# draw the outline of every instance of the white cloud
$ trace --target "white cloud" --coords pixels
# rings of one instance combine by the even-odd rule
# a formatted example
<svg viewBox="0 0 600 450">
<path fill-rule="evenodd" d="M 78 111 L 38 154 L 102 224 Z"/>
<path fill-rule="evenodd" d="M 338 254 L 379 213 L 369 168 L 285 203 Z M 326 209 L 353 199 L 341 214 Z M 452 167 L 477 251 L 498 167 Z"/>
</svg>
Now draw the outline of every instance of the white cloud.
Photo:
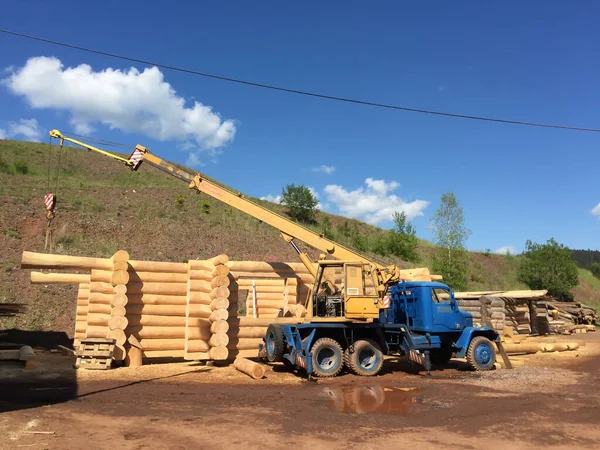
<svg viewBox="0 0 600 450">
<path fill-rule="evenodd" d="M 379 224 L 383 222 L 392 220 L 394 212 L 405 212 L 409 221 L 423 214 L 423 210 L 429 205 L 429 201 L 419 200 L 408 202 L 391 193 L 400 186 L 396 181 L 375 180 L 371 178 L 365 179 L 366 189 L 362 187 L 353 191 L 349 191 L 338 185 L 327 185 L 324 190 L 328 201 L 334 204 L 343 215 L 365 221 L 371 224 Z"/>
<path fill-rule="evenodd" d="M 599 205 L 597 205 L 590 211 L 592 215 L 596 216 L 598 219 L 599 221 L 600 219 L 600 203 L 597 204 Z"/>
<path fill-rule="evenodd" d="M 186 102 L 164 78 L 163 74 L 157 67 L 147 68 L 141 72 L 134 68 L 123 70 L 109 68 L 95 72 L 89 65 L 83 64 L 76 67 L 65 67 L 58 58 L 50 57 L 35 57 L 29 59 L 23 67 L 19 68 L 1 82 L 13 93 L 25 97 L 32 108 L 41 109 L 47 108 L 67 111 L 71 114 L 70 123 L 78 133 L 87 134 L 93 130 L 93 125 L 99 123 L 128 132 L 139 132 L 162 141 L 171 140 L 194 143 L 194 148 L 187 150 L 199 159 L 199 153 L 208 151 L 214 157 L 217 149 L 226 145 L 234 139 L 236 129 L 233 120 L 224 120 L 208 106 L 196 101 L 187 108 Z"/>
<path fill-rule="evenodd" d="M 7 130 L 0 129 L 0 139 L 6 139 L 19 138 L 23 140 L 38 142 L 41 140 L 43 132 L 36 119 L 21 119 L 17 122 L 9 122 Z"/>
<path fill-rule="evenodd" d="M 314 172 L 320 172 L 324 173 L 329 174 L 333 173 L 336 169 L 337 168 L 333 166 L 321 165 L 317 167 L 313 167 L 311 170 Z"/>
<path fill-rule="evenodd" d="M 517 251 L 515 247 L 511 246 L 504 246 L 499 248 L 494 251 L 495 254 L 509 255 L 513 255 L 517 254 Z"/>
<path fill-rule="evenodd" d="M 15 68 L 15 66 L 14 65 L 10 65 L 5 67 L 4 67 L 1 72 L 4 73 L 10 73 L 14 72 Z"/>
<path fill-rule="evenodd" d="M 259 198 L 262 200 L 265 200 L 270 202 L 279 204 L 281 200 L 281 195 L 276 195 L 276 196 L 269 194 L 267 195 Z"/>
</svg>

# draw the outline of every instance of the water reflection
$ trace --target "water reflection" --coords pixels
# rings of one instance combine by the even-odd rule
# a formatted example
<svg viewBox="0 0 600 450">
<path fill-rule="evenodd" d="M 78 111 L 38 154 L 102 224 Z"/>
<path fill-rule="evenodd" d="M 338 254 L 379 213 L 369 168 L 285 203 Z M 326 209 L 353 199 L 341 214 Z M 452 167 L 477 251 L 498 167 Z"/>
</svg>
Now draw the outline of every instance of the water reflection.
<svg viewBox="0 0 600 450">
<path fill-rule="evenodd" d="M 347 386 L 343 387 L 328 387 L 323 390 L 327 398 L 327 408 L 344 413 L 359 414 L 376 413 L 405 415 L 415 411 L 416 408 L 422 401 L 418 394 L 419 390 L 415 388 L 391 388 L 376 386 Z"/>
</svg>

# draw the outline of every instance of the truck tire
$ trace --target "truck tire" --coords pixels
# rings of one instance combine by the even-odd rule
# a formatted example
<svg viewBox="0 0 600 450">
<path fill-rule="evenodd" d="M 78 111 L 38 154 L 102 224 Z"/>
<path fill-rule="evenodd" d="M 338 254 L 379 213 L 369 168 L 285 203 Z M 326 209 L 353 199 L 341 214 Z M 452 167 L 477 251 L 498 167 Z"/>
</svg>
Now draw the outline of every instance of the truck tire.
<svg viewBox="0 0 600 450">
<path fill-rule="evenodd" d="M 283 357 L 285 346 L 285 337 L 281 328 L 279 324 L 270 324 L 265 335 L 265 344 L 267 357 L 268 361 L 273 362 L 279 362 L 283 361 Z"/>
<path fill-rule="evenodd" d="M 363 376 L 374 376 L 379 373 L 382 367 L 384 359 L 383 353 L 377 343 L 372 340 L 367 339 L 365 340 L 359 340 L 353 343 L 344 353 L 345 364 L 349 371 L 356 375 Z"/>
<path fill-rule="evenodd" d="M 434 349 L 430 351 L 430 355 L 431 363 L 435 365 L 445 365 L 449 362 L 452 357 L 453 353 L 452 348 L 441 348 L 439 349 Z"/>
<path fill-rule="evenodd" d="M 323 378 L 335 377 L 341 370 L 343 366 L 343 352 L 341 346 L 334 339 L 328 338 L 319 338 L 313 345 L 311 349 L 313 372 L 316 376 Z"/>
<path fill-rule="evenodd" d="M 487 338 L 482 336 L 475 336 L 470 343 L 466 355 L 467 362 L 471 368 L 477 371 L 486 371 L 492 369 L 494 366 L 496 355 L 493 343 Z"/>
</svg>

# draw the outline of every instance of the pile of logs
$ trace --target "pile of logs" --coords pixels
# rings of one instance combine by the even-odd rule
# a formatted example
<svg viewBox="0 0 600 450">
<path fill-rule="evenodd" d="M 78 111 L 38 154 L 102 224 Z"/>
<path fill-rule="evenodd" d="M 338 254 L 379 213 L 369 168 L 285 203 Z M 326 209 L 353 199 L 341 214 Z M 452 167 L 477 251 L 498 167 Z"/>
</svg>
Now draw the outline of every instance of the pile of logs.
<svg viewBox="0 0 600 450">
<path fill-rule="evenodd" d="M 491 327 L 500 334 L 502 334 L 505 326 L 505 304 L 504 299 L 490 296 L 483 296 L 477 299 L 457 299 L 460 309 L 464 311 L 469 312 L 472 316 L 474 324 Z"/>
<path fill-rule="evenodd" d="M 595 308 L 576 302 L 565 302 L 547 301 L 545 303 L 551 316 L 552 316 L 554 320 L 562 320 L 568 323 L 578 325 L 592 325 L 599 323 Z"/>
</svg>

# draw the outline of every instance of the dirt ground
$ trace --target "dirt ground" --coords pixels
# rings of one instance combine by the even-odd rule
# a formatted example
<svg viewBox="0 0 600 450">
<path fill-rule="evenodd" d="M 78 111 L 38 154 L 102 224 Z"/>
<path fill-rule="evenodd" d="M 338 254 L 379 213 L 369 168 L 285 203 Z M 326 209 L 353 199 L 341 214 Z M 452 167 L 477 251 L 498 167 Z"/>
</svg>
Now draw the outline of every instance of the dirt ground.
<svg viewBox="0 0 600 450">
<path fill-rule="evenodd" d="M 552 448 L 600 448 L 600 333 L 553 337 L 543 341 L 576 341 L 583 344 L 578 351 L 510 357 L 517 367 L 513 370 L 499 370 L 483 373 L 469 372 L 460 360 L 426 377 L 403 361 L 389 359 L 381 375 L 372 379 L 343 375 L 333 379 L 310 382 L 278 365 L 269 366 L 265 379 L 253 380 L 232 368 L 194 363 L 153 364 L 136 369 L 123 368 L 106 371 L 72 371 L 72 359 L 56 353 L 40 352 L 38 365 L 32 369 L 5 368 L 0 371 L 0 438 L 0 448 L 107 449 L 118 447 L 123 449 L 246 448 L 274 448 L 278 447 L 342 449 L 357 446 L 368 449 L 411 447 L 430 448 Z M 42 404 L 23 400 L 23 388 L 33 396 L 46 397 Z M 52 397 L 56 392 L 66 394 L 62 399 Z"/>
</svg>

